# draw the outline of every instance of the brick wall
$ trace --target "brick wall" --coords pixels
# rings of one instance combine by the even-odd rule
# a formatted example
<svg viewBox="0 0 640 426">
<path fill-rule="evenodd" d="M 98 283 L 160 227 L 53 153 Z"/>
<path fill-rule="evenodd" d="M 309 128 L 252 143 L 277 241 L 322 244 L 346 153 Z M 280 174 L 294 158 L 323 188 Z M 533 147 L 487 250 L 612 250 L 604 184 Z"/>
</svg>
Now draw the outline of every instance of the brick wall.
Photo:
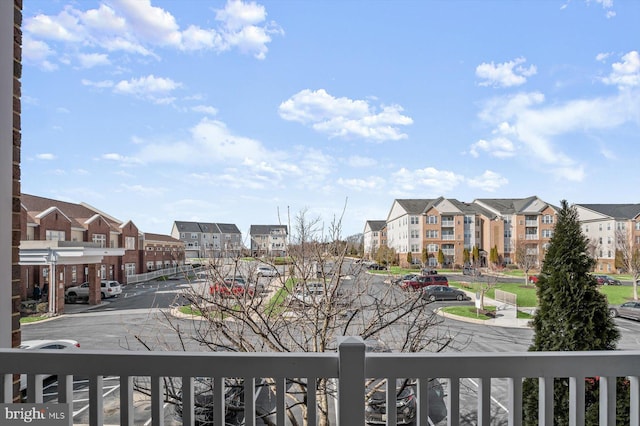
<svg viewBox="0 0 640 426">
<path fill-rule="evenodd" d="M 13 96 L 13 141 L 12 206 L 12 329 L 12 346 L 17 347 L 21 342 L 19 306 L 20 308 L 20 284 L 19 249 L 21 234 L 20 181 L 21 124 L 20 118 L 21 110 L 21 84 L 20 80 L 22 71 L 21 56 L 22 33 L 21 29 L 22 19 L 22 0 L 14 0 L 14 47 L 13 51 L 14 73 Z"/>
</svg>

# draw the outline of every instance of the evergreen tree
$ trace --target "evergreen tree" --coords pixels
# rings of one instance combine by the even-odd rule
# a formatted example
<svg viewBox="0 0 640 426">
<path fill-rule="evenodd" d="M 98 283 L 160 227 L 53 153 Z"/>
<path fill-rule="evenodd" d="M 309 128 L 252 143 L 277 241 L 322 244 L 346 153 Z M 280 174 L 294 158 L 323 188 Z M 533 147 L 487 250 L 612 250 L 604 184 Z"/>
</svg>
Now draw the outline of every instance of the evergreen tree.
<svg viewBox="0 0 640 426">
<path fill-rule="evenodd" d="M 608 314 L 608 305 L 605 296 L 598 291 L 595 279 L 589 273 L 596 262 L 588 255 L 587 240 L 581 231 L 576 209 L 563 200 L 555 229 L 554 235 L 551 240 L 537 284 L 538 308 L 533 320 L 534 338 L 530 351 L 577 351 L 614 350 L 619 337 L 619 333 L 613 320 Z M 556 379 L 554 385 L 554 425 L 559 426 L 567 425 L 569 418 L 569 390 L 568 379 Z M 526 379 L 524 385 L 524 424 L 529 425 L 537 425 L 538 379 Z M 593 405 L 597 403 L 597 386 L 587 385 L 585 391 L 587 413 L 594 413 Z"/>
</svg>

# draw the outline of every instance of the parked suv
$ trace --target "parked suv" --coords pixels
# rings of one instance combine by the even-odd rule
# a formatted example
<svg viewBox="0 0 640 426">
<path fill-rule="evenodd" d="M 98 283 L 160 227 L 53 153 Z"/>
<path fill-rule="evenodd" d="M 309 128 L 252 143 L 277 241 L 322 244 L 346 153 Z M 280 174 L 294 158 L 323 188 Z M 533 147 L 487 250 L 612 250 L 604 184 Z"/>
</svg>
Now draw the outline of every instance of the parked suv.
<svg viewBox="0 0 640 426">
<path fill-rule="evenodd" d="M 407 280 L 403 280 L 400 285 L 404 289 L 413 289 L 415 290 L 432 285 L 449 286 L 447 277 L 442 275 L 427 275 L 425 276 L 416 276 L 413 278 Z"/>
<path fill-rule="evenodd" d="M 65 291 L 65 299 L 70 303 L 75 303 L 78 299 L 89 300 L 89 283 L 85 282 L 78 286 L 69 287 Z M 122 287 L 118 281 L 109 280 L 101 282 L 101 298 L 104 299 L 117 296 L 122 293 Z"/>
</svg>

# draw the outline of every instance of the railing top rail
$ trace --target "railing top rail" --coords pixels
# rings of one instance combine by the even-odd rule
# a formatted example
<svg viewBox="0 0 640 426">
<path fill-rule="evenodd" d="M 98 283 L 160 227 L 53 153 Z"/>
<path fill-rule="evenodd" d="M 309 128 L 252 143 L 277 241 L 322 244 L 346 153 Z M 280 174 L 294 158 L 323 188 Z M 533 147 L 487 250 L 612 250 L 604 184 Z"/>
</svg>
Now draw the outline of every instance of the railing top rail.
<svg viewBox="0 0 640 426">
<path fill-rule="evenodd" d="M 338 353 L 272 353 L 184 352 L 103 351 L 85 350 L 63 352 L 55 350 L 45 350 L 35 351 L 12 349 L 0 349 L 0 374 L 15 373 L 37 374 L 52 373 L 79 375 L 156 376 L 176 376 L 263 377 L 306 377 L 310 375 L 317 377 L 337 377 L 338 365 Z"/>
<path fill-rule="evenodd" d="M 640 375 L 640 351 L 585 351 L 583 352 L 529 352 L 507 353 L 440 353 L 434 354 L 412 353 L 368 353 L 364 364 L 368 377 L 380 377 L 392 375 L 402 378 L 415 377 L 418 371 L 423 377 L 568 377 L 618 376 Z"/>
<path fill-rule="evenodd" d="M 162 376 L 279 377 L 337 377 L 339 364 L 338 352 L 318 353 L 272 353 L 188 352 L 151 352 L 79 350 L 71 352 L 0 349 L 0 374 L 24 373 L 29 374 L 53 373 L 79 375 Z M 640 376 L 640 351 L 592 351 L 586 352 L 448 353 L 365 353 L 365 370 L 368 377 L 543 377 Z"/>
</svg>

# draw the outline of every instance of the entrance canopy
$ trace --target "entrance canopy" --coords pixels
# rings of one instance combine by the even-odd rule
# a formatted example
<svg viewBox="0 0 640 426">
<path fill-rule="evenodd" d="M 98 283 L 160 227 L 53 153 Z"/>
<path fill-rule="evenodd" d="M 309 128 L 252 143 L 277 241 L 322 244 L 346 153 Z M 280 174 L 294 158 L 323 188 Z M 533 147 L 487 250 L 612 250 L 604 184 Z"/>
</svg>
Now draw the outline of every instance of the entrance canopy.
<svg viewBox="0 0 640 426">
<path fill-rule="evenodd" d="M 39 240 L 35 241 L 21 241 L 19 248 L 19 265 L 40 265 L 44 266 L 53 264 L 60 265 L 97 264 L 101 263 L 104 256 L 123 256 L 125 252 L 125 248 L 110 248 L 102 247 L 97 243 L 69 241 L 61 241 Z"/>
<path fill-rule="evenodd" d="M 48 266 L 53 281 L 50 286 L 48 295 L 49 301 L 49 312 L 56 314 L 59 312 L 58 299 L 58 286 L 56 283 L 56 267 L 63 265 L 100 264 L 105 256 L 123 256 L 125 252 L 125 248 L 110 248 L 100 247 L 100 244 L 96 243 L 69 241 L 34 240 L 32 241 L 21 241 L 19 248 L 19 264 L 25 266 Z M 89 280 L 92 291 L 94 286 L 97 285 L 93 280 Z M 60 291 L 65 289 L 61 286 Z"/>
</svg>

